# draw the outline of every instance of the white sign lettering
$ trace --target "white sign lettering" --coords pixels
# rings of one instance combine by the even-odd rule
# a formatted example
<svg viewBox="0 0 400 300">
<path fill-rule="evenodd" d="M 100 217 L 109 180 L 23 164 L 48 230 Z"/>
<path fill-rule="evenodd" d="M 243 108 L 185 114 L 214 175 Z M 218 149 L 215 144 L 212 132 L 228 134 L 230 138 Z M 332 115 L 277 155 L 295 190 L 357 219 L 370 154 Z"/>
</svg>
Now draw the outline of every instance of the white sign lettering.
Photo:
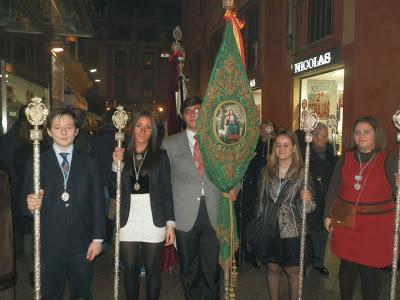
<svg viewBox="0 0 400 300">
<path fill-rule="evenodd" d="M 294 64 L 294 72 L 295 74 L 301 72 L 309 70 L 331 63 L 332 60 L 331 51 L 325 53 L 306 60 L 301 61 Z"/>
</svg>

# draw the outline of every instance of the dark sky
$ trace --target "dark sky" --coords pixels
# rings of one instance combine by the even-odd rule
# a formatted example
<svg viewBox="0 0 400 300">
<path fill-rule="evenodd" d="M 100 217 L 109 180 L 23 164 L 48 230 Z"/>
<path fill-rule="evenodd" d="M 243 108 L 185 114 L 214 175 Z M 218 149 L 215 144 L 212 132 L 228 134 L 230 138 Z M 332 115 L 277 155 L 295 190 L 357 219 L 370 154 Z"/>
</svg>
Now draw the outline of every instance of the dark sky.
<svg viewBox="0 0 400 300">
<path fill-rule="evenodd" d="M 92 0 L 95 7 L 98 11 L 104 12 L 105 8 L 108 8 L 108 13 L 115 17 L 133 17 L 137 18 L 160 19 L 167 25 L 175 25 L 180 24 L 181 16 L 181 0 Z"/>
</svg>

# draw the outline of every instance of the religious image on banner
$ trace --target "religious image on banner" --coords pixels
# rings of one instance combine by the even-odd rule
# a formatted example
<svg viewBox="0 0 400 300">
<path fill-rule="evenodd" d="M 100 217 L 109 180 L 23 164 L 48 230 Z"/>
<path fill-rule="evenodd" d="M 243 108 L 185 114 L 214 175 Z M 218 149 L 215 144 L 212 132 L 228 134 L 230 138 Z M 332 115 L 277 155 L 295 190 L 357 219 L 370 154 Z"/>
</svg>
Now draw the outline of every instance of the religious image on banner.
<svg viewBox="0 0 400 300">
<path fill-rule="evenodd" d="M 219 105 L 219 107 L 215 110 L 214 123 L 215 133 L 219 138 L 222 143 L 227 144 L 233 144 L 239 142 L 242 137 L 244 136 L 246 127 L 246 115 L 243 106 L 236 102 L 230 101 L 225 101 Z"/>
</svg>

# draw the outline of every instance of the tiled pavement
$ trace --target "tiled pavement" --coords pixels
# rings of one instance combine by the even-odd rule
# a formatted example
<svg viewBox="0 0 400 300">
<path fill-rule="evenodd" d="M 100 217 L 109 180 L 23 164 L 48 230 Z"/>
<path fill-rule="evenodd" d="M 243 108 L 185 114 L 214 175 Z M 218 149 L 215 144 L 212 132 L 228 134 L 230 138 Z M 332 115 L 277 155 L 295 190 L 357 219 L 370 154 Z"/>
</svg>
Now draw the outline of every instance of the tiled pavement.
<svg viewBox="0 0 400 300">
<path fill-rule="evenodd" d="M 330 247 L 328 246 L 326 257 L 326 266 L 329 270 L 331 274 L 327 277 L 325 277 L 309 267 L 306 270 L 306 276 L 304 282 L 304 299 L 319 300 L 319 299 L 328 300 L 340 299 L 339 292 L 338 274 L 339 262 L 329 251 Z M 248 264 L 243 263 L 239 274 L 237 292 L 237 299 L 256 300 L 263 299 L 269 299 L 266 284 L 265 268 L 257 269 Z M 109 251 L 97 259 L 95 264 L 93 284 L 92 288 L 94 300 L 109 300 L 113 299 L 113 269 L 112 264 L 113 252 Z M 16 299 L 21 300 L 32 299 L 32 293 L 29 281 L 29 272 L 30 260 L 27 255 L 17 261 L 18 281 L 16 288 Z M 183 299 L 179 281 L 179 267 L 175 266 L 171 273 L 167 272 L 162 275 L 162 283 L 161 300 L 178 300 Z M 390 273 L 386 271 L 382 271 L 382 279 L 384 286 L 380 299 L 389 299 Z M 287 285 L 286 276 L 283 274 L 281 278 L 281 299 L 288 299 Z M 353 300 L 361 299 L 358 287 Z M 125 299 L 123 291 L 121 287 L 120 299 Z M 140 299 L 145 299 L 143 293 Z M 122 281 L 119 285 L 123 286 Z M 142 290 L 145 288 L 142 284 Z"/>
</svg>

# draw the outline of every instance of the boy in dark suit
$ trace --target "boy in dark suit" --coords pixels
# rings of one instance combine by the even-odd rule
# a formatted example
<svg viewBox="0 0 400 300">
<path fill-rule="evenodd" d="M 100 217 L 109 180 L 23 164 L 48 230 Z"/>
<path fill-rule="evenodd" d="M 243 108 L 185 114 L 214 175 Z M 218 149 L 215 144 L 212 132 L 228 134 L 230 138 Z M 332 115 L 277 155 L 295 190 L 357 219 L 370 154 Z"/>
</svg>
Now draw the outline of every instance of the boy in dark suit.
<svg viewBox="0 0 400 300">
<path fill-rule="evenodd" d="M 59 108 L 54 110 L 49 114 L 47 122 L 47 132 L 53 140 L 53 146 L 41 154 L 40 171 L 41 190 L 38 196 L 32 193 L 33 189 L 33 180 L 32 161 L 28 163 L 22 188 L 23 208 L 26 214 L 30 214 L 36 209 L 41 209 L 41 253 L 42 295 L 43 299 L 62 299 L 65 281 L 68 281 L 71 299 L 91 299 L 92 262 L 96 256 L 100 254 L 105 233 L 105 214 L 103 186 L 95 159 L 90 155 L 74 149 L 74 141 L 79 129 L 79 124 L 73 111 L 67 108 Z"/>
</svg>

